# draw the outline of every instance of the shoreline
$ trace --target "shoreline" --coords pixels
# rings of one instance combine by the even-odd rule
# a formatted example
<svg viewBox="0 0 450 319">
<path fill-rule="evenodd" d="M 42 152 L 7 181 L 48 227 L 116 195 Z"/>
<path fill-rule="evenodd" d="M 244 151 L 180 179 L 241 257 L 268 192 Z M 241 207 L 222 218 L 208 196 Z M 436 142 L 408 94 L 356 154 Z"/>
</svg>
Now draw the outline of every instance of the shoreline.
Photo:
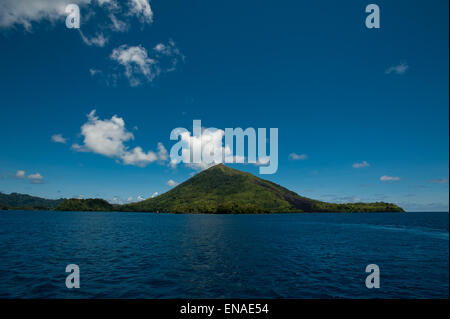
<svg viewBox="0 0 450 319">
<path fill-rule="evenodd" d="M 167 212 L 136 211 L 93 211 L 71 210 L 65 210 L 37 209 L 33 209 L 29 210 L 25 209 L 15 209 L 1 210 L 0 208 L 0 212 L 43 212 L 68 213 L 72 212 L 91 213 L 131 213 L 148 214 L 152 214 L 159 215 L 157 214 L 172 215 L 291 215 L 295 214 L 299 215 L 306 214 L 346 214 L 344 215 L 353 214 L 384 214 L 382 213 L 391 214 L 398 214 L 425 213 L 429 214 L 440 213 L 445 213 L 449 214 L 449 211 L 435 211 L 431 212 L 413 211 L 407 212 L 409 211 L 397 212 L 399 211 L 385 212 L 287 212 L 265 213 L 189 213 Z"/>
</svg>

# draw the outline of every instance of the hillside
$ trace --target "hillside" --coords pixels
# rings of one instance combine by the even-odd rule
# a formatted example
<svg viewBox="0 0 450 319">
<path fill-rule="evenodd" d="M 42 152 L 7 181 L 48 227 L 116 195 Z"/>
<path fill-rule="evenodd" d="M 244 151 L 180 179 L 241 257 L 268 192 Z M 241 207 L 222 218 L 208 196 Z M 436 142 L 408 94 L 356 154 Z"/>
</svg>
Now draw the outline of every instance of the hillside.
<svg viewBox="0 0 450 319">
<path fill-rule="evenodd" d="M 113 206 L 106 201 L 102 199 L 77 199 L 71 198 L 73 199 L 68 199 L 58 205 L 54 210 L 63 211 L 113 211 Z"/>
<path fill-rule="evenodd" d="M 8 194 L 0 193 L 0 209 L 12 209 L 35 210 L 50 210 L 54 208 L 64 201 L 64 199 L 51 200 L 24 194 L 14 193 Z"/>
<path fill-rule="evenodd" d="M 402 212 L 403 209 L 393 204 L 381 202 L 373 203 L 363 203 L 333 204 L 310 199 L 299 195 L 279 185 L 257 177 L 249 173 L 236 170 L 220 164 L 201 172 L 173 189 L 159 196 L 136 203 L 120 206 L 120 210 L 125 211 L 171 212 L 176 213 L 271 213 L 294 212 Z"/>
</svg>

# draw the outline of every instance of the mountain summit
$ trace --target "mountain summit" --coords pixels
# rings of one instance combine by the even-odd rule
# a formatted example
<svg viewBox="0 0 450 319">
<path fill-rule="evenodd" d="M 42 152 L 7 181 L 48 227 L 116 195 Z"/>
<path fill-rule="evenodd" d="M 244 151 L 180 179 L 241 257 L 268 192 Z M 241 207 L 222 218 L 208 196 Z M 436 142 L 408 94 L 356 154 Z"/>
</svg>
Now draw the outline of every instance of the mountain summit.
<svg viewBox="0 0 450 319">
<path fill-rule="evenodd" d="M 248 173 L 231 168 L 222 164 L 218 164 L 201 172 L 169 191 L 156 197 L 139 202 L 121 206 L 119 210 L 126 211 L 169 212 L 178 213 L 275 213 L 298 212 L 402 212 L 403 209 L 393 204 L 381 202 L 367 203 L 332 204 L 303 197 L 281 186 Z"/>
</svg>

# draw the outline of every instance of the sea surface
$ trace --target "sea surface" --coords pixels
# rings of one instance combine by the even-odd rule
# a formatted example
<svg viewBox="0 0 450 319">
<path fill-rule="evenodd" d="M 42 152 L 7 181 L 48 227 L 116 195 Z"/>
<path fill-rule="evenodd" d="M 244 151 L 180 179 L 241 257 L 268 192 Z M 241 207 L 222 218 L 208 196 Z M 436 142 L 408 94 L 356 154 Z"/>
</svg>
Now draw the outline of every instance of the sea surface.
<svg viewBox="0 0 450 319">
<path fill-rule="evenodd" d="M 0 211 L 0 298 L 449 298 L 449 213 L 282 214 L 262 215 L 185 215 L 144 213 L 19 211 Z M 67 264 L 77 264 L 80 269 L 80 289 L 68 289 L 65 284 Z M 380 288 L 367 289 L 365 284 L 366 274 L 365 269 L 368 264 L 377 264 L 380 270 Z"/>
</svg>

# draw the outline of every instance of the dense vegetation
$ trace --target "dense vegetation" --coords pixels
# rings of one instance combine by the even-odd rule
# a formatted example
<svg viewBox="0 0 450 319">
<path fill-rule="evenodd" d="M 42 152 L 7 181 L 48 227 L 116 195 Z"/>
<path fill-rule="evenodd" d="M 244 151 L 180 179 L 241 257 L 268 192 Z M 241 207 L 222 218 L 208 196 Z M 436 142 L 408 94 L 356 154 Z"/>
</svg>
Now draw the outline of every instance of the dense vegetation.
<svg viewBox="0 0 450 319">
<path fill-rule="evenodd" d="M 156 197 L 141 202 L 120 206 L 121 211 L 140 211 L 186 213 L 272 213 L 295 212 L 403 212 L 401 208 L 393 204 L 380 202 L 376 203 L 331 204 L 303 197 L 277 184 L 259 178 L 249 173 L 239 171 L 221 164 L 210 168 L 200 173 L 166 193 Z"/>
<path fill-rule="evenodd" d="M 12 209 L 21 210 L 49 210 L 53 209 L 65 200 L 61 199 L 54 200 L 37 197 L 24 194 L 14 193 L 8 194 L 0 193 L 0 210 Z"/>
<path fill-rule="evenodd" d="M 403 209 L 394 204 L 381 202 L 371 203 L 356 203 L 340 204 L 328 203 L 303 197 L 277 184 L 257 177 L 249 173 L 236 170 L 221 164 L 219 164 L 200 173 L 169 191 L 159 196 L 139 202 L 125 205 L 113 205 L 102 199 L 83 199 L 49 200 L 15 193 L 8 195 L 0 193 L 0 209 L 53 209 L 63 211 L 127 211 L 150 212 L 190 213 L 253 213 L 322 212 L 403 212 Z"/>
<path fill-rule="evenodd" d="M 0 203 L 0 210 L 9 210 L 12 208 L 8 205 Z"/>
<path fill-rule="evenodd" d="M 63 202 L 57 206 L 55 210 L 64 211 L 112 211 L 114 207 L 109 203 L 105 200 L 101 199 L 76 199 L 68 199 Z"/>
<path fill-rule="evenodd" d="M 390 203 L 383 202 L 365 203 L 353 203 L 337 204 L 331 203 L 319 202 L 312 205 L 312 211 L 317 212 L 403 212 L 404 210 L 400 207 L 394 204 Z"/>
</svg>

